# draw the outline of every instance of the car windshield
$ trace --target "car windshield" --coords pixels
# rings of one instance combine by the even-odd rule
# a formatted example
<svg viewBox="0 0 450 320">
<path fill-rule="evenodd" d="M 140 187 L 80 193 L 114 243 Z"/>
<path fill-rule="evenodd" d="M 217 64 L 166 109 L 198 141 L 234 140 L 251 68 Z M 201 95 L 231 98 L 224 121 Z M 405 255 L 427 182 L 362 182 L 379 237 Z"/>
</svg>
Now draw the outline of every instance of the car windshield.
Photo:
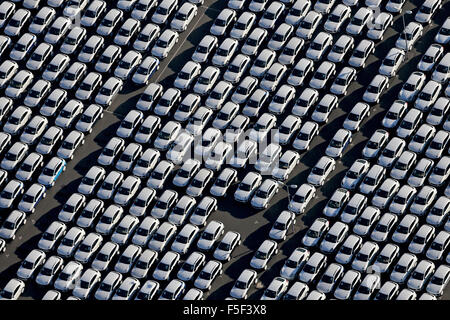
<svg viewBox="0 0 450 320">
<path fill-rule="evenodd" d="M 121 187 L 118 189 L 118 193 L 124 195 L 129 195 L 131 194 L 131 190 L 125 187 Z"/>
<path fill-rule="evenodd" d="M 396 62 L 395 63 L 395 59 L 392 59 L 386 58 L 383 60 L 383 64 L 387 66 L 395 66 Z"/>
<path fill-rule="evenodd" d="M 418 169 L 414 169 L 412 173 L 412 175 L 416 177 L 421 178 L 425 177 L 426 173 L 425 172 Z"/>
<path fill-rule="evenodd" d="M 418 244 L 425 244 L 426 240 L 424 237 L 416 235 L 413 239 L 413 243 L 414 242 Z"/>
<path fill-rule="evenodd" d="M 340 208 L 340 202 L 332 200 L 329 200 L 328 203 L 328 207 L 333 208 L 335 209 Z"/>
<path fill-rule="evenodd" d="M 208 53 L 208 47 L 206 46 L 199 45 L 196 50 L 197 52 L 205 54 Z"/>
<path fill-rule="evenodd" d="M 239 289 L 246 289 L 247 287 L 247 283 L 238 280 L 238 282 L 237 280 L 234 286 Z"/>
<path fill-rule="evenodd" d="M 367 88 L 367 90 L 370 94 L 371 93 L 377 94 L 379 91 L 379 87 L 371 85 L 370 84 Z"/>
<path fill-rule="evenodd" d="M 447 66 L 440 64 L 436 67 L 436 71 L 439 72 L 444 73 L 448 73 L 450 70 L 450 66 Z"/>
<path fill-rule="evenodd" d="M 315 167 L 313 167 L 312 172 L 313 173 L 317 175 L 323 175 L 325 173 L 323 168 Z"/>
<path fill-rule="evenodd" d="M 419 280 L 423 280 L 424 278 L 424 274 L 420 272 L 416 271 L 414 272 L 413 273 L 411 277 L 414 279 Z"/>
<path fill-rule="evenodd" d="M 96 258 L 98 261 L 107 262 L 109 259 L 109 255 L 103 253 L 99 253 Z"/>
<path fill-rule="evenodd" d="M 225 251 L 227 251 L 231 250 L 231 245 L 229 243 L 221 242 L 220 243 L 218 246 L 218 249 Z"/>
<path fill-rule="evenodd" d="M 286 229 L 286 225 L 285 223 L 281 223 L 276 221 L 273 226 L 274 229 L 279 230 L 284 230 Z"/>
<path fill-rule="evenodd" d="M 332 139 L 330 142 L 330 145 L 331 147 L 340 148 L 343 146 L 343 142 L 341 141 L 336 140 Z"/>
<path fill-rule="evenodd" d="M 276 298 L 277 294 L 276 291 L 270 290 L 271 289 L 266 289 L 264 293 L 265 296 L 271 298 Z"/>
<path fill-rule="evenodd" d="M 422 57 L 422 61 L 428 63 L 432 63 L 434 62 L 434 58 L 433 56 L 425 55 Z"/>
<path fill-rule="evenodd" d="M 444 215 L 445 211 L 443 209 L 435 207 L 434 206 L 431 210 L 431 214 L 434 215 L 440 216 Z"/>
<path fill-rule="evenodd" d="M 181 269 L 185 270 L 189 272 L 195 271 L 195 266 L 193 264 L 187 263 L 185 263 L 183 264 Z"/>
<path fill-rule="evenodd" d="M 325 236 L 325 240 L 332 243 L 336 243 L 338 239 L 337 238 L 335 235 L 329 233 Z"/>
<path fill-rule="evenodd" d="M 450 35 L 450 29 L 444 28 L 446 27 L 441 27 L 440 31 L 439 32 L 441 35 L 448 36 Z"/>
<path fill-rule="evenodd" d="M 402 39 L 406 39 L 405 38 L 409 41 L 410 39 L 411 41 L 413 36 L 412 33 L 404 32 L 403 31 L 400 35 L 401 40 Z"/>
<path fill-rule="evenodd" d="M 313 42 L 312 42 L 310 47 L 312 48 L 310 49 L 316 50 L 320 50 L 318 51 L 322 50 L 323 45 L 321 43 Z"/>
<path fill-rule="evenodd" d="M 399 233 L 403 234 L 407 234 L 409 233 L 409 229 L 408 227 L 403 225 L 399 225 L 396 230 Z"/>
<path fill-rule="evenodd" d="M 167 15 L 169 13 L 167 8 L 166 8 L 162 6 L 158 6 L 156 10 L 157 13 L 163 15 Z"/>
<path fill-rule="evenodd" d="M 13 79 L 13 80 L 10 81 L 10 85 L 12 88 L 21 89 L 23 85 L 22 82 L 18 81 L 17 81 Z"/>
<path fill-rule="evenodd" d="M 264 75 L 264 79 L 268 80 L 269 81 L 276 81 L 277 79 L 277 75 L 269 72 Z"/>
<path fill-rule="evenodd" d="M 353 17 L 351 21 L 352 24 L 358 26 L 362 26 L 364 23 L 365 22 L 361 19 L 356 17 Z"/>
<path fill-rule="evenodd" d="M 419 11 L 426 14 L 430 14 L 432 9 L 433 8 L 423 5 L 419 8 Z"/>
<path fill-rule="evenodd" d="M 336 23 L 340 22 L 341 18 L 341 15 L 331 14 L 328 19 L 333 22 L 338 22 Z"/>
<path fill-rule="evenodd" d="M 112 290 L 112 286 L 110 284 L 104 283 L 103 282 L 99 285 L 101 286 L 99 287 L 101 291 L 108 292 L 110 292 Z"/>
<path fill-rule="evenodd" d="M 339 251 L 343 254 L 348 255 L 352 254 L 352 248 L 350 247 L 344 246 L 343 245 Z"/>
<path fill-rule="evenodd" d="M 116 295 L 122 297 L 126 298 L 127 296 L 128 298 L 128 291 L 120 288 L 116 291 Z"/>
<path fill-rule="evenodd" d="M 69 246 L 70 247 L 74 245 L 74 241 L 75 240 L 71 239 L 65 237 L 62 241 L 62 244 L 66 246 Z"/>
<path fill-rule="evenodd" d="M 435 241 L 433 241 L 430 247 L 431 248 L 438 251 L 442 251 L 444 247 L 444 245 L 443 244 Z"/>
<path fill-rule="evenodd" d="M 314 274 L 316 272 L 316 268 L 310 264 L 306 264 L 303 269 L 303 270 L 305 273 Z"/>
<path fill-rule="evenodd" d="M 35 201 L 35 200 L 34 196 L 26 194 L 25 194 L 22 199 L 23 202 L 32 203 Z"/>
<path fill-rule="evenodd" d="M 347 85 L 347 78 L 336 78 L 335 83 L 335 84 L 343 86 Z M 352 121 L 357 121 L 358 119 L 354 120 Z"/>
<path fill-rule="evenodd" d="M 375 186 L 376 184 L 376 179 L 372 177 L 367 177 L 364 179 L 364 183 L 370 186 Z"/>
<path fill-rule="evenodd" d="M 357 256 L 357 260 L 364 262 L 370 261 L 369 260 L 369 256 L 366 254 L 362 253 L 358 253 Z"/>
<path fill-rule="evenodd" d="M 306 29 L 308 30 L 312 28 L 312 23 L 306 20 L 302 20 L 300 24 L 301 28 Z"/>
<path fill-rule="evenodd" d="M 444 279 L 437 276 L 433 276 L 430 282 L 437 285 L 443 285 L 444 283 Z"/>
<path fill-rule="evenodd" d="M 214 235 L 211 233 L 207 232 L 203 232 L 201 238 L 207 240 L 212 240 L 214 239 Z"/>
<path fill-rule="evenodd" d="M 386 256 L 380 255 L 379 255 L 377 259 L 378 262 L 385 263 L 385 264 L 390 262 L 390 258 Z"/>
<path fill-rule="evenodd" d="M 267 254 L 266 252 L 262 252 L 258 250 L 255 254 L 255 258 L 259 259 L 263 259 L 263 260 L 267 259 Z"/>
<path fill-rule="evenodd" d="M 311 229 L 308 230 L 306 235 L 309 237 L 314 238 L 316 238 L 320 236 L 319 232 Z"/>
<path fill-rule="evenodd" d="M 246 44 L 253 47 L 258 45 L 258 43 L 257 39 L 251 38 L 253 37 L 248 37 L 246 41 Z"/>
<path fill-rule="evenodd" d="M 347 177 L 351 179 L 357 179 L 359 177 L 359 173 L 355 171 L 349 170 L 348 172 L 347 170 L 346 177 Z"/>
<path fill-rule="evenodd" d="M 130 29 L 122 28 L 119 31 L 119 35 L 127 37 L 130 36 L 131 32 L 131 30 Z"/>
</svg>

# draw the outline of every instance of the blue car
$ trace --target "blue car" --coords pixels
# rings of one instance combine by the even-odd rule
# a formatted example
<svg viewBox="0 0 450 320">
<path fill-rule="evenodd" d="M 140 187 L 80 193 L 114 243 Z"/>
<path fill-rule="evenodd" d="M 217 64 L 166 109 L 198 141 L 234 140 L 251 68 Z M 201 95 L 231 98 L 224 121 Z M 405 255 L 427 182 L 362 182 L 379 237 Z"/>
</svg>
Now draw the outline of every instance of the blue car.
<svg viewBox="0 0 450 320">
<path fill-rule="evenodd" d="M 54 157 L 49 160 L 49 161 L 45 166 L 42 171 L 42 172 L 38 178 L 38 182 L 43 185 L 47 187 L 53 187 L 57 179 L 64 170 L 65 172 L 66 166 L 66 162 L 65 160 L 58 157 Z"/>
</svg>

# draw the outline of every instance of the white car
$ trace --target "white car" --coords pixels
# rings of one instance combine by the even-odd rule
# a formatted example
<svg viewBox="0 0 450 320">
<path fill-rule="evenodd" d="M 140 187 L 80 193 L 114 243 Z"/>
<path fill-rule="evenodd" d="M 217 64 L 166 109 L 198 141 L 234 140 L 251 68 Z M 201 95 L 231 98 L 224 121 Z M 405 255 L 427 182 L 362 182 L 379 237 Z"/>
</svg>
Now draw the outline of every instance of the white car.
<svg viewBox="0 0 450 320">
<path fill-rule="evenodd" d="M 285 261 L 280 271 L 280 275 L 284 278 L 290 280 L 294 280 L 298 275 L 298 274 L 303 267 L 306 262 L 309 258 L 310 254 L 309 250 L 299 247 L 294 250 L 291 254 Z"/>
<path fill-rule="evenodd" d="M 308 183 L 303 183 L 297 190 L 290 200 L 289 204 L 288 205 L 288 209 L 296 214 L 301 214 L 305 212 L 307 206 L 312 199 L 314 199 L 316 192 L 316 188 Z"/>
<path fill-rule="evenodd" d="M 152 55 L 156 57 L 161 60 L 161 59 L 165 59 L 178 41 L 179 39 L 179 34 L 175 31 L 169 29 L 165 29 L 167 30 L 163 31 L 157 40 L 151 51 Z"/>
<path fill-rule="evenodd" d="M 378 72 L 383 75 L 390 77 L 396 76 L 397 73 L 400 67 L 404 61 L 405 60 L 406 52 L 401 49 L 395 48 L 391 48 L 390 50 L 384 58 L 380 67 L 379 68 Z"/>
<path fill-rule="evenodd" d="M 385 12 L 381 12 L 377 15 L 376 15 L 374 19 L 372 24 L 368 25 L 368 28 L 367 37 L 372 40 L 377 40 L 381 41 L 384 39 L 384 35 L 386 31 L 393 23 L 393 15 L 390 13 Z M 394 3 L 390 0 L 386 6 L 386 10 L 390 11 L 389 10 L 388 7 L 389 3 Z M 403 0 L 397 0 L 400 1 L 405 1 Z"/>
<path fill-rule="evenodd" d="M 177 77 L 174 81 L 174 86 L 179 89 L 182 90 L 186 90 L 190 88 L 197 77 L 200 75 L 201 71 L 201 66 L 199 63 L 192 61 L 188 61 L 183 67 L 177 75 Z"/>
<path fill-rule="evenodd" d="M 199 63 L 203 63 L 207 61 L 218 45 L 218 41 L 217 37 L 210 35 L 205 35 L 199 43 L 196 48 L 195 51 L 192 56 L 192 60 Z"/>
<path fill-rule="evenodd" d="M 327 232 L 320 244 L 319 248 L 322 253 L 327 254 L 334 253 L 347 236 L 349 230 L 349 226 L 343 222 L 337 221 L 330 228 Z"/>
<path fill-rule="evenodd" d="M 431 21 L 433 16 L 436 12 L 442 8 L 442 1 L 440 0 L 427 0 L 422 3 L 422 4 L 419 8 L 419 9 L 414 18 L 417 22 L 424 24 L 429 24 Z"/>
<path fill-rule="evenodd" d="M 348 204 L 350 197 L 350 192 L 347 190 L 343 188 L 337 188 L 333 193 L 323 210 L 323 214 L 328 217 L 334 217 L 338 216 L 340 212 L 343 208 L 348 206 L 352 206 L 351 202 Z M 353 198 L 357 196 L 357 194 L 355 194 L 350 201 L 351 201 L 355 200 Z"/>
<path fill-rule="evenodd" d="M 264 241 L 258 248 L 255 253 L 250 262 L 250 266 L 255 269 L 258 270 L 265 270 L 267 269 L 267 265 L 272 256 L 278 254 L 277 244 L 275 241 L 271 240 L 264 240 Z"/>
<path fill-rule="evenodd" d="M 362 7 L 358 9 L 358 10 L 352 17 L 349 23 L 346 28 L 346 32 L 350 34 L 351 35 L 358 36 L 362 34 L 367 30 L 367 26 L 371 23 L 373 22 L 374 11 L 372 8 Z"/>
<path fill-rule="evenodd" d="M 347 21 L 348 20 L 350 20 L 351 14 L 351 8 L 342 3 L 336 5 L 330 13 L 327 18 L 327 20 L 324 24 L 324 29 L 328 32 L 332 33 L 336 33 L 340 31 L 342 27 Z"/>
<path fill-rule="evenodd" d="M 174 17 L 170 23 L 170 27 L 174 30 L 179 31 L 177 32 L 182 32 L 186 30 L 188 26 L 197 14 L 197 6 L 193 4 L 186 2 L 188 3 L 183 3 L 176 13 L 175 13 Z"/>
<path fill-rule="evenodd" d="M 375 51 L 375 45 L 373 41 L 367 39 L 363 39 L 357 45 L 348 61 L 349 65 L 355 68 L 360 68 L 364 69 L 365 68 L 368 57 Z"/>
<path fill-rule="evenodd" d="M 435 81 L 431 80 L 429 81 L 428 81 L 420 92 L 415 102 L 415 103 L 414 107 L 422 111 L 428 111 L 438 98 L 439 94 L 442 89 L 442 85 Z"/>
<path fill-rule="evenodd" d="M 325 32 L 321 32 L 312 40 L 306 52 L 306 57 L 314 61 L 318 61 L 322 59 L 331 47 L 333 42 L 331 34 Z"/>
<path fill-rule="evenodd" d="M 360 128 L 362 122 L 366 117 L 370 116 L 370 106 L 367 104 L 363 102 L 357 102 L 347 116 L 343 124 L 343 128 L 351 131 L 355 131 L 358 132 Z"/>
<path fill-rule="evenodd" d="M 309 82 L 309 86 L 315 89 L 319 90 L 324 89 L 327 85 L 327 83 L 330 79 L 331 78 L 335 76 L 336 72 L 336 67 L 334 63 L 327 61 L 323 61 L 316 70 L 313 75 L 313 76 Z M 333 90 L 329 90 L 334 93 Z"/>
<path fill-rule="evenodd" d="M 352 134 L 350 130 L 340 128 L 335 134 L 331 140 L 325 151 L 326 155 L 332 158 L 339 158 L 342 156 L 345 149 L 352 141 Z"/>
<path fill-rule="evenodd" d="M 423 72 L 427 72 L 431 71 L 436 64 L 442 57 L 444 53 L 444 48 L 440 45 L 435 43 L 431 45 L 430 45 L 427 50 L 423 55 L 418 65 L 418 69 Z"/>
<path fill-rule="evenodd" d="M 317 104 L 311 116 L 311 119 L 316 122 L 320 124 L 328 122 L 329 118 L 330 115 L 333 110 L 334 109 L 338 107 L 338 97 L 335 95 L 327 93 L 321 99 Z"/>
<path fill-rule="evenodd" d="M 386 90 L 389 88 L 389 82 L 388 77 L 380 74 L 377 74 L 372 80 L 366 90 L 363 96 L 363 99 L 365 102 L 378 104 L 380 99 L 380 97 L 384 92 Z"/>
<path fill-rule="evenodd" d="M 258 26 L 269 30 L 274 29 L 277 22 L 280 17 L 284 12 L 286 8 L 285 4 L 277 1 L 270 3 L 270 5 L 264 10 L 263 8 L 263 14 L 258 23 Z"/>
<path fill-rule="evenodd" d="M 308 183 L 312 184 L 314 186 L 321 186 L 324 184 L 325 180 L 328 176 L 335 168 L 336 162 L 335 160 L 331 158 L 326 156 L 322 156 L 311 170 L 307 178 Z"/>
<path fill-rule="evenodd" d="M 307 247 L 313 247 L 317 246 L 330 227 L 329 221 L 323 218 L 316 218 L 302 239 L 302 244 Z"/>
</svg>

